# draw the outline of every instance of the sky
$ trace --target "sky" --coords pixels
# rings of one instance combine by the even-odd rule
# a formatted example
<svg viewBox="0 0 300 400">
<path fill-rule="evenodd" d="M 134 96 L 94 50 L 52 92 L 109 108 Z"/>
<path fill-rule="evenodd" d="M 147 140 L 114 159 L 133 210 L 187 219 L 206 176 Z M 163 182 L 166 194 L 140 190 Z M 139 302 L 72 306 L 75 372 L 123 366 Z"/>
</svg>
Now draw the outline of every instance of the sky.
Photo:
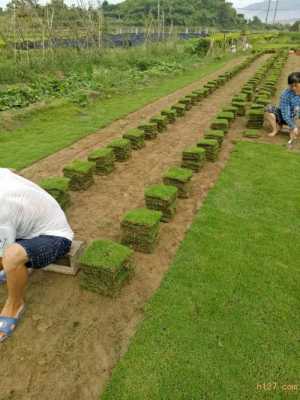
<svg viewBox="0 0 300 400">
<path fill-rule="evenodd" d="M 235 7 L 243 7 L 248 5 L 249 4 L 254 3 L 261 0 L 230 0 L 232 1 L 229 1 L 233 3 Z M 4 7 L 9 1 L 10 0 L 0 0 L 0 7 Z M 108 0 L 109 2 L 113 4 L 119 3 L 123 0 Z M 76 0 L 67 0 L 65 1 L 71 3 L 69 4 L 76 3 Z"/>
</svg>

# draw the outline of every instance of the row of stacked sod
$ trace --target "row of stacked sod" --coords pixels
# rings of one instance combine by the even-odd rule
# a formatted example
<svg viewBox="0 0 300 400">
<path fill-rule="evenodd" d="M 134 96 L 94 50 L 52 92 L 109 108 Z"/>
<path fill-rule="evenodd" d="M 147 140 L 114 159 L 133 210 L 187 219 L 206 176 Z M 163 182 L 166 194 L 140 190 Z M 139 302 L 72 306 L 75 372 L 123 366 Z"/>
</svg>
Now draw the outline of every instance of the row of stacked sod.
<svg viewBox="0 0 300 400">
<path fill-rule="evenodd" d="M 158 240 L 160 221 L 169 222 L 175 214 L 177 197 L 184 198 L 189 197 L 192 170 L 199 170 L 203 165 L 205 158 L 205 150 L 199 147 L 186 149 L 183 153 L 183 165 L 187 164 L 189 168 L 172 167 L 166 172 L 163 178 L 164 184 L 153 186 L 145 190 L 145 200 L 147 209 L 134 210 L 126 214 L 121 224 L 122 238 L 122 245 L 108 240 L 98 240 L 93 242 L 88 246 L 81 259 L 82 270 L 81 275 L 81 287 L 108 296 L 115 296 L 132 275 L 134 270 L 133 257 L 133 252 L 129 247 L 135 250 L 145 252 L 153 252 Z M 106 148 L 95 150 L 89 154 L 88 161 L 75 160 L 64 168 L 64 178 L 51 178 L 42 182 L 41 185 L 58 200 L 64 208 L 69 204 L 69 196 L 68 189 L 77 190 L 83 190 L 89 187 L 93 182 L 93 173 L 106 175 L 113 171 L 115 161 L 125 161 L 130 157 L 132 149 L 139 149 L 145 146 L 144 140 L 154 138 L 165 129 L 168 123 L 174 123 L 177 117 L 181 116 L 195 104 L 207 96 L 211 88 L 215 89 L 226 82 L 242 69 L 246 67 L 260 55 L 257 54 L 229 72 L 219 76 L 217 80 L 208 83 L 208 87 L 196 91 L 182 99 L 169 110 L 163 110 L 160 116 L 151 118 L 150 123 L 143 124 L 137 129 L 131 130 L 124 134 L 122 139 L 113 140 Z M 215 145 L 222 144 L 224 133 L 215 130 L 214 133 L 206 133 L 209 137 L 217 140 L 209 140 L 208 157 L 213 158 Z M 225 120 L 231 122 L 232 114 L 227 114 Z M 226 113 L 233 113 L 236 109 L 222 110 Z"/>
<path fill-rule="evenodd" d="M 287 59 L 287 51 L 280 51 L 265 63 L 257 72 L 252 80 L 247 83 L 247 87 L 251 87 L 255 93 L 254 100 L 248 114 L 247 127 L 251 129 L 260 129 L 264 123 L 264 114 L 266 106 L 271 103 L 271 99 L 275 92 L 277 83 L 281 73 L 281 71 Z M 253 137 L 256 135 L 251 135 L 246 137 Z"/>
<path fill-rule="evenodd" d="M 129 212 L 125 215 L 121 223 L 122 244 L 126 245 L 137 251 L 144 253 L 153 253 L 157 244 L 159 235 L 160 223 L 163 214 L 159 211 L 151 210 L 144 208 L 140 208 Z"/>
<path fill-rule="evenodd" d="M 145 191 L 145 201 L 147 208 L 158 211 L 162 212 L 161 221 L 168 222 L 173 219 L 176 212 L 178 190 L 175 186 L 171 186 L 162 184 L 158 184 L 148 188 Z"/>
</svg>

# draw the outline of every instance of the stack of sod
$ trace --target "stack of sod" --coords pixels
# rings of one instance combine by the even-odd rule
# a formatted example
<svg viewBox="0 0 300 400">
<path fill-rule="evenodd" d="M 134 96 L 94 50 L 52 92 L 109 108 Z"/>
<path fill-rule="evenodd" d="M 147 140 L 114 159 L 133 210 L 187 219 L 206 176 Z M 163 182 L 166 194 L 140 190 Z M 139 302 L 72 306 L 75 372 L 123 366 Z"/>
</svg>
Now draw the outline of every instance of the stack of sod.
<svg viewBox="0 0 300 400">
<path fill-rule="evenodd" d="M 198 147 L 204 149 L 205 151 L 207 161 L 208 160 L 213 162 L 217 160 L 218 154 L 220 147 L 219 143 L 217 140 L 209 139 L 201 139 L 197 144 Z"/>
<path fill-rule="evenodd" d="M 171 109 L 176 111 L 177 117 L 183 117 L 185 115 L 186 109 L 185 105 L 178 103 L 174 105 L 171 108 Z"/>
<path fill-rule="evenodd" d="M 145 145 L 145 136 L 143 131 L 139 129 L 132 129 L 123 135 L 123 139 L 129 140 L 131 144 L 132 149 L 137 150 L 142 149 Z"/>
<path fill-rule="evenodd" d="M 113 150 L 108 148 L 104 148 L 102 149 L 98 149 L 92 152 L 88 155 L 88 160 L 92 162 L 95 162 L 96 168 L 95 170 L 96 174 L 101 175 L 107 175 L 111 173 L 114 169 L 114 166 L 115 158 Z"/>
<path fill-rule="evenodd" d="M 131 143 L 129 140 L 125 139 L 114 139 L 108 146 L 108 148 L 110 148 L 113 150 L 115 158 L 117 161 L 122 162 L 127 160 L 130 158 L 132 149 L 131 148 Z"/>
<path fill-rule="evenodd" d="M 181 166 L 184 168 L 190 169 L 195 172 L 199 172 L 202 167 L 203 167 L 205 160 L 205 150 L 199 147 L 194 146 L 196 147 L 191 147 L 184 150 L 183 153 L 182 158 L 182 162 Z"/>
<path fill-rule="evenodd" d="M 236 117 L 238 110 L 238 108 L 233 106 L 226 106 L 221 110 L 224 112 L 230 112 L 234 114 L 234 117 Z"/>
<path fill-rule="evenodd" d="M 208 88 L 204 88 L 203 86 L 203 88 L 196 91 L 195 92 L 199 94 L 201 97 L 201 99 L 206 98 L 208 96 L 209 92 L 210 92 Z"/>
<path fill-rule="evenodd" d="M 222 130 L 210 130 L 205 133 L 204 139 L 215 140 L 217 140 L 219 144 L 219 146 L 221 146 L 224 140 L 225 134 Z"/>
<path fill-rule="evenodd" d="M 70 189 L 76 191 L 86 190 L 88 188 L 94 183 L 93 174 L 95 170 L 95 164 L 96 163 L 82 160 L 75 160 L 70 164 L 64 167 L 63 170 L 64 176 L 70 179 Z"/>
<path fill-rule="evenodd" d="M 261 137 L 260 136 L 260 132 L 258 130 L 254 129 L 251 129 L 244 131 L 243 134 L 244 137 L 253 139 Z"/>
<path fill-rule="evenodd" d="M 155 123 L 143 123 L 137 128 L 144 132 L 144 136 L 146 140 L 151 140 L 156 138 L 158 133 L 157 124 Z"/>
<path fill-rule="evenodd" d="M 271 102 L 270 98 L 269 98 L 262 96 L 258 96 L 255 101 L 256 101 L 256 103 L 261 105 L 263 106 L 267 106 Z"/>
<path fill-rule="evenodd" d="M 246 114 L 246 110 L 247 104 L 245 101 L 241 100 L 233 100 L 232 102 L 232 106 L 236 107 L 238 110 L 236 115 L 243 116 Z"/>
<path fill-rule="evenodd" d="M 192 93 L 192 94 L 186 96 L 186 98 L 191 100 L 191 104 L 194 105 L 198 103 L 199 101 L 199 96 L 196 94 Z"/>
<path fill-rule="evenodd" d="M 193 91 L 192 93 L 196 98 L 197 96 L 197 102 L 200 102 L 204 96 L 203 91 L 197 90 Z"/>
<path fill-rule="evenodd" d="M 69 191 L 70 181 L 68 178 L 64 177 L 51 177 L 49 178 L 43 179 L 39 184 L 41 188 L 42 188 L 50 194 L 59 204 L 63 210 L 65 210 L 70 206 L 71 202 Z"/>
<path fill-rule="evenodd" d="M 248 118 L 247 127 L 249 128 L 258 129 L 262 127 L 264 122 L 264 109 L 259 109 L 255 110 L 251 109 L 248 114 Z"/>
<path fill-rule="evenodd" d="M 172 167 L 167 171 L 163 177 L 163 181 L 165 185 L 174 186 L 178 189 L 178 197 L 181 198 L 187 198 L 190 196 L 191 186 L 191 181 L 193 174 L 192 170 L 186 168 Z"/>
<path fill-rule="evenodd" d="M 144 208 L 130 211 L 124 217 L 121 223 L 122 244 L 126 245 L 137 251 L 144 253 L 153 253 L 158 241 L 159 231 L 160 225 L 160 221 L 162 217 L 162 213 L 158 211 L 155 211 Z"/>
<path fill-rule="evenodd" d="M 124 284 L 130 279 L 134 272 L 133 255 L 133 251 L 127 247 L 117 243 L 107 240 L 95 240 L 88 246 L 80 260 L 82 270 L 80 276 L 80 284 L 82 288 L 107 296 L 113 297 L 117 295 Z"/>
<path fill-rule="evenodd" d="M 211 124 L 210 128 L 213 130 L 221 130 L 225 133 L 227 133 L 229 129 L 229 123 L 227 119 L 222 119 L 216 118 Z"/>
<path fill-rule="evenodd" d="M 160 133 L 166 130 L 167 128 L 168 122 L 168 118 L 165 116 L 155 116 L 150 119 L 151 124 L 152 123 L 153 123 L 157 124 L 157 129 Z"/>
<path fill-rule="evenodd" d="M 217 115 L 217 119 L 224 119 L 228 121 L 229 125 L 233 122 L 235 118 L 235 114 L 231 112 L 227 111 L 223 111 L 221 112 Z"/>
<path fill-rule="evenodd" d="M 145 190 L 145 200 L 147 208 L 158 211 L 162 213 L 161 221 L 165 222 L 169 222 L 174 216 L 176 212 L 176 207 L 178 190 L 176 187 L 162 184 L 150 187 Z"/>
<path fill-rule="evenodd" d="M 190 99 L 186 97 L 183 98 L 179 100 L 179 104 L 183 104 L 185 106 L 185 110 L 187 111 L 191 109 L 192 107 L 192 103 L 191 99 Z"/>
<path fill-rule="evenodd" d="M 167 120 L 169 124 L 171 124 L 175 122 L 176 121 L 177 113 L 175 110 L 171 110 L 171 109 L 169 110 L 164 110 L 161 112 L 161 116 L 162 115 L 168 118 L 167 119 Z"/>
<path fill-rule="evenodd" d="M 247 95 L 246 99 L 247 101 L 251 101 L 253 97 L 253 93 L 252 89 L 248 88 L 244 88 L 243 90 L 242 88 L 242 93 Z"/>
</svg>

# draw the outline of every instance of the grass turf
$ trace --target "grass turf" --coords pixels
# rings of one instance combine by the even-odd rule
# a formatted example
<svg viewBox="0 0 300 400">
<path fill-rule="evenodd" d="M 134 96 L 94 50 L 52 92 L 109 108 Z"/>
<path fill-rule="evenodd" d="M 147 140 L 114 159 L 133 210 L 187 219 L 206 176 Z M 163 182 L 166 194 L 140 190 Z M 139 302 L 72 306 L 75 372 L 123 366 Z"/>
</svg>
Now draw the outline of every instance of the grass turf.
<svg viewBox="0 0 300 400">
<path fill-rule="evenodd" d="M 82 109 L 73 104 L 61 102 L 55 102 L 41 110 L 36 110 L 23 115 L 10 124 L 10 129 L 5 129 L 0 120 L 0 167 L 5 167 L 21 169 L 55 152 L 104 127 L 116 120 L 123 117 L 156 100 L 212 73 L 223 67 L 233 57 L 229 56 L 217 61 L 211 61 L 201 67 L 192 69 L 181 74 L 154 82 L 150 86 L 126 95 L 114 96 L 110 99 L 96 101 Z"/>
<path fill-rule="evenodd" d="M 129 350 L 114 371 L 111 381 L 100 400 L 148 400 L 167 399 L 178 400 L 270 399 L 284 399 L 286 395 L 281 386 L 285 384 L 297 384 L 299 379 L 299 338 L 300 322 L 298 315 L 300 304 L 299 290 L 300 274 L 299 260 L 300 256 L 300 159 L 298 154 L 293 154 L 278 146 L 244 142 L 238 144 L 214 189 L 209 194 L 179 250 L 172 266 L 159 289 L 145 309 L 145 318 L 130 346 Z M 258 390 L 256 385 L 275 381 L 277 388 L 271 391 Z"/>
</svg>

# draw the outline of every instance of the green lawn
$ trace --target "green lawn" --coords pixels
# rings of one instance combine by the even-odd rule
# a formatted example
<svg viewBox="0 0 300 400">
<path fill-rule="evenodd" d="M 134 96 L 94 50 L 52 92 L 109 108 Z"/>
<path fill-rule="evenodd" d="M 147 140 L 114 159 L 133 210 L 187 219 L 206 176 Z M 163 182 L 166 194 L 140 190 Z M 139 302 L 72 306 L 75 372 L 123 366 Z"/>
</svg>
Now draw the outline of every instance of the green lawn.
<svg viewBox="0 0 300 400">
<path fill-rule="evenodd" d="M 71 104 L 62 104 L 27 114 L 18 121 L 18 126 L 11 130 L 4 131 L 0 124 L 0 167 L 8 167 L 21 169 L 57 151 L 102 128 L 136 110 L 197 80 L 223 67 L 233 56 L 227 56 L 217 62 L 204 63 L 203 67 L 190 70 L 167 79 L 155 81 L 153 85 L 133 93 L 104 100 L 99 100 L 85 108 L 81 109 Z"/>
<path fill-rule="evenodd" d="M 147 306 L 145 318 L 130 346 L 129 350 L 114 371 L 112 380 L 101 400 L 210 400 L 287 399 L 287 394 L 282 385 L 298 385 L 298 390 L 291 390 L 290 397 L 299 399 L 300 320 L 299 316 L 300 302 L 300 156 L 278 146 L 242 142 L 238 144 L 216 186 L 212 189 L 179 250 L 175 260 L 161 287 Z M 271 391 L 261 389 L 258 385 L 271 383 L 273 387 Z"/>
</svg>

